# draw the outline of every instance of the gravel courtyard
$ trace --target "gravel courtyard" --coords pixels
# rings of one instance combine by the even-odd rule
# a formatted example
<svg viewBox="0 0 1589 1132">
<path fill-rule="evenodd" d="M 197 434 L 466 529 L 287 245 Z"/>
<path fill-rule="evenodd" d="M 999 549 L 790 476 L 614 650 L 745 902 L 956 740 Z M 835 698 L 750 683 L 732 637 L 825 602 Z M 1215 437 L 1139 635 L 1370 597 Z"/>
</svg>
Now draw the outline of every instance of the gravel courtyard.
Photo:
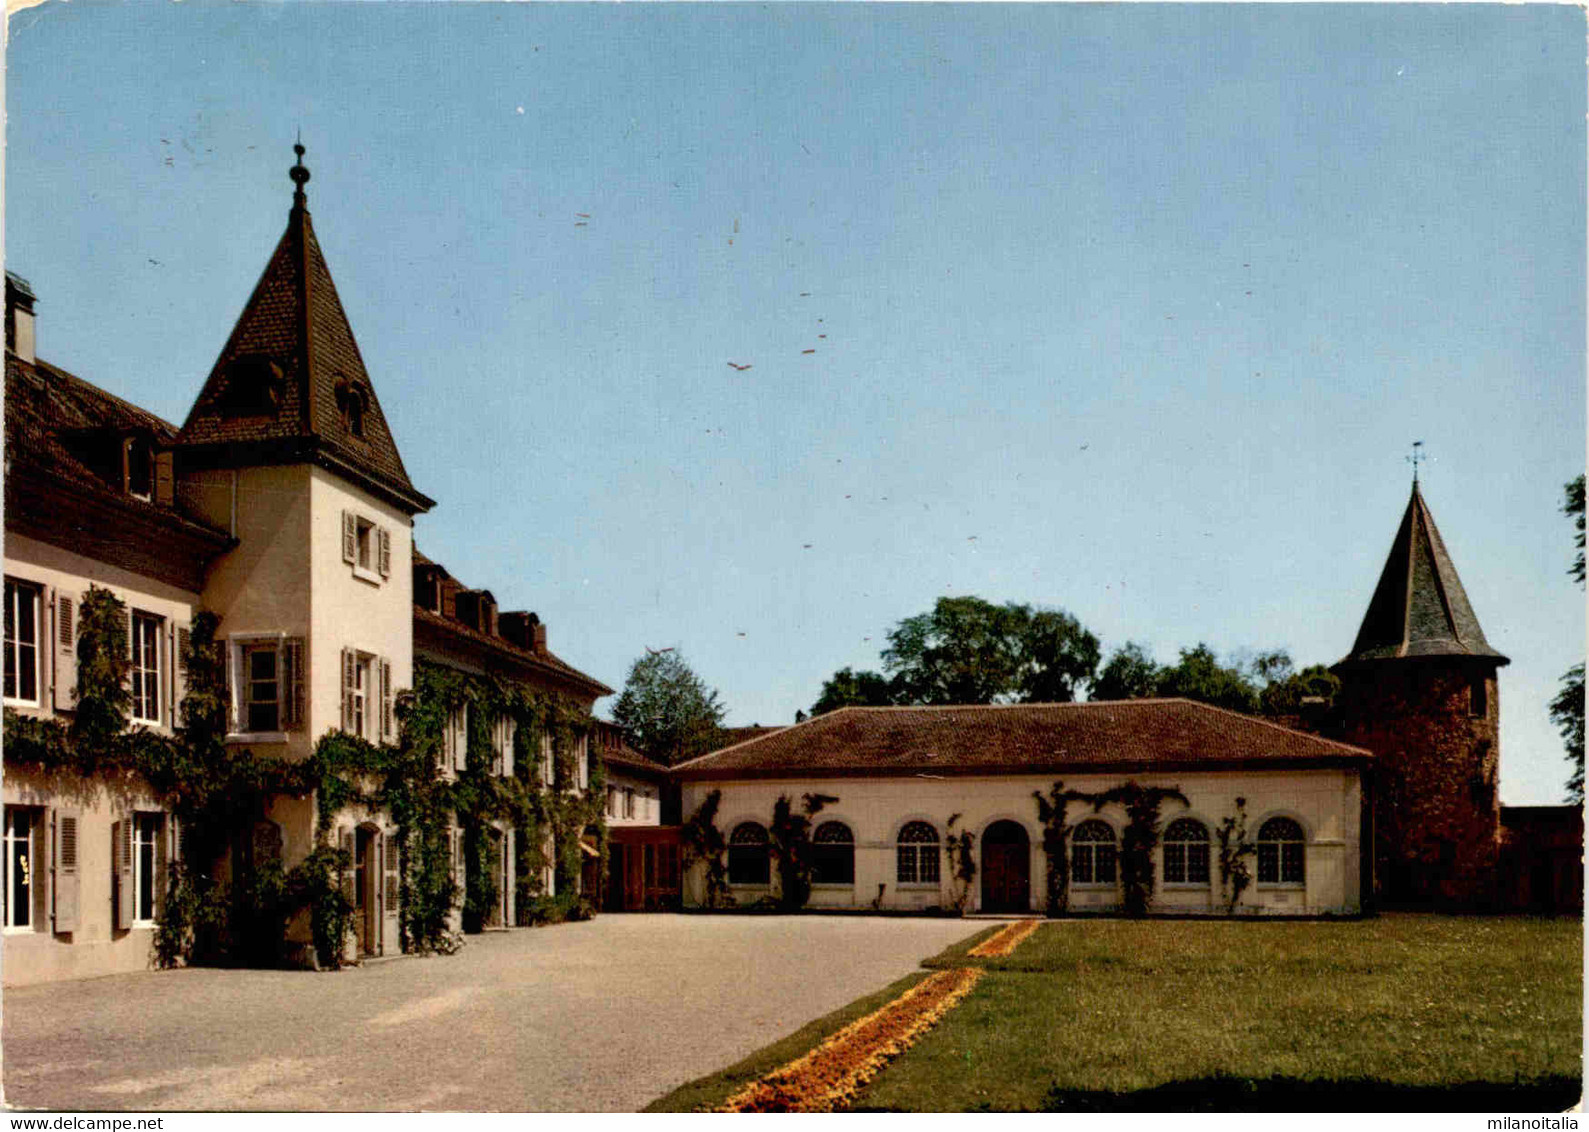
<svg viewBox="0 0 1589 1132">
<path fill-rule="evenodd" d="M 461 1110 L 634 1111 L 675 1086 L 737 1060 L 801 1025 L 907 973 L 924 958 L 985 925 L 952 920 L 862 918 L 611 915 L 590 922 L 473 937 L 456 957 L 394 959 L 339 973 L 196 970 L 148 973 L 6 990 L 3 1003 L 5 1101 L 10 1105 L 82 1110 Z"/>
</svg>

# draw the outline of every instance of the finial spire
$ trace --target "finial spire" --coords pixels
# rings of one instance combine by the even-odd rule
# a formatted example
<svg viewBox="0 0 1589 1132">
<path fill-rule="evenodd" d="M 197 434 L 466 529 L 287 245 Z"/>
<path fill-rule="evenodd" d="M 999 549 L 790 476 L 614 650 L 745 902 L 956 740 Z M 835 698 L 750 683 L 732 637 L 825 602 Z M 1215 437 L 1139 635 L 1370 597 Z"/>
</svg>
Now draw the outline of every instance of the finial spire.
<svg viewBox="0 0 1589 1132">
<path fill-rule="evenodd" d="M 1419 465 L 1430 458 L 1423 451 L 1423 443 L 1421 440 L 1412 442 L 1412 453 L 1406 458 L 1413 468 L 1413 480 L 1414 488 L 1419 484 Z"/>
<path fill-rule="evenodd" d="M 304 186 L 310 179 L 310 171 L 301 163 L 306 150 L 301 143 L 301 129 L 298 139 L 293 148 L 296 155 L 296 162 L 289 172 L 289 176 L 295 185 L 293 200 L 295 209 L 302 209 L 306 203 L 306 196 L 304 192 Z"/>
</svg>

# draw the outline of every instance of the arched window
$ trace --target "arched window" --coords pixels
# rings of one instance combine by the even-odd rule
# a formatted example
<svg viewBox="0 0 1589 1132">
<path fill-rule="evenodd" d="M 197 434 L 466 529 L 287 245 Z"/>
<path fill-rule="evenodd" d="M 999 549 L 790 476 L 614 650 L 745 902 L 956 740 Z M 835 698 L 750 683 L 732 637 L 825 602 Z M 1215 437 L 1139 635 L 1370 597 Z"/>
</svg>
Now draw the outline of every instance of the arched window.
<svg viewBox="0 0 1589 1132">
<path fill-rule="evenodd" d="M 938 832 L 931 824 L 923 821 L 911 821 L 901 829 L 898 837 L 896 879 L 899 884 L 938 884 L 940 879 L 939 853 L 940 849 Z"/>
<path fill-rule="evenodd" d="M 850 885 L 854 883 L 854 839 L 850 828 L 842 822 L 828 820 L 816 828 L 813 839 L 813 883 L 820 885 Z"/>
<path fill-rule="evenodd" d="M 1071 837 L 1071 881 L 1078 885 L 1114 885 L 1116 878 L 1116 848 L 1114 831 L 1105 821 L 1093 819 L 1079 823 Z"/>
<path fill-rule="evenodd" d="M 1163 878 L 1166 884 L 1208 885 L 1210 879 L 1210 840 L 1208 830 L 1202 823 L 1190 818 L 1181 818 L 1169 823 L 1163 838 Z"/>
<path fill-rule="evenodd" d="M 735 827 L 730 837 L 728 851 L 729 883 L 743 885 L 765 885 L 769 883 L 770 871 L 767 830 L 756 822 L 745 822 Z"/>
<path fill-rule="evenodd" d="M 1305 879 L 1304 835 L 1301 827 L 1293 818 L 1275 817 L 1265 822 L 1259 830 L 1257 844 L 1258 880 L 1260 884 L 1303 884 Z"/>
</svg>

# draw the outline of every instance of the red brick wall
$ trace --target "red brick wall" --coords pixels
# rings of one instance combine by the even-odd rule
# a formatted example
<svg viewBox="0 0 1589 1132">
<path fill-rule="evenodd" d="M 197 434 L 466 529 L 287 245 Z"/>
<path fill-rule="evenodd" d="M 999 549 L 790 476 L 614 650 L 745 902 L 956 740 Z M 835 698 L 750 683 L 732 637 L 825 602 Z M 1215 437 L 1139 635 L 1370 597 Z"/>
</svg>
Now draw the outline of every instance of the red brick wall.
<svg viewBox="0 0 1589 1132">
<path fill-rule="evenodd" d="M 1373 772 L 1376 888 L 1383 903 L 1489 905 L 1495 894 L 1499 825 L 1498 770 L 1499 761 L 1498 696 L 1495 665 L 1486 661 L 1442 658 L 1367 662 L 1337 670 L 1343 684 L 1338 701 L 1344 741 L 1369 748 L 1376 756 Z M 1484 682 L 1483 715 L 1470 714 L 1473 681 Z"/>
</svg>

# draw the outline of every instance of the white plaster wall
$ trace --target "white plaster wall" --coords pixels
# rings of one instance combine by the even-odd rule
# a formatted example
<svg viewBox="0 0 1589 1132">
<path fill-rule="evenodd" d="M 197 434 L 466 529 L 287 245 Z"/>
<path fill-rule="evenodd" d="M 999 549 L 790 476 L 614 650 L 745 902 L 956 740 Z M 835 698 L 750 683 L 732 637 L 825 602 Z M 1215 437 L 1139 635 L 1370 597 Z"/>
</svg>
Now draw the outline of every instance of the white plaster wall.
<svg viewBox="0 0 1589 1132">
<path fill-rule="evenodd" d="M 341 649 L 349 646 L 387 659 L 391 664 L 394 693 L 412 686 L 412 524 L 409 516 L 322 469 L 310 469 L 311 520 L 309 526 L 310 604 L 308 714 L 312 736 L 341 727 Z M 378 584 L 357 577 L 342 557 L 342 514 L 345 509 L 355 510 L 390 531 L 391 573 Z"/>
<path fill-rule="evenodd" d="M 7 577 L 35 584 L 43 591 L 39 612 L 40 682 L 40 706 L 35 708 L 17 704 L 7 704 L 24 714 L 49 717 L 55 714 L 51 686 L 53 680 L 64 680 L 68 686 L 76 686 L 75 658 L 63 658 L 57 648 L 53 597 L 59 593 L 74 598 L 74 631 L 80 601 L 91 585 L 110 590 L 132 609 L 165 618 L 168 628 L 189 624 L 199 600 L 198 594 L 36 540 L 8 534 L 5 540 L 4 571 Z M 169 632 L 162 658 L 162 723 L 154 729 L 168 734 L 174 718 L 171 675 L 173 641 Z M 60 672 L 52 671 L 59 661 Z"/>
<path fill-rule="evenodd" d="M 660 826 L 660 789 L 656 783 L 625 774 L 620 768 L 609 766 L 607 770 L 607 786 L 619 790 L 617 814 L 613 812 L 614 807 L 609 803 L 606 813 L 606 823 L 609 828 Z M 633 789 L 635 793 L 635 818 L 622 818 L 622 791 L 626 788 Z"/>
<path fill-rule="evenodd" d="M 34 837 L 32 866 L 35 880 L 34 921 L 30 928 L 7 930 L 3 938 L 3 978 L 5 987 L 144 970 L 153 966 L 153 927 L 116 930 L 113 912 L 112 825 L 137 811 L 158 813 L 163 808 L 144 791 L 130 785 L 114 789 L 102 781 L 83 780 L 67 775 L 41 775 L 7 768 L 3 789 L 4 804 L 37 807 L 42 811 L 43 829 Z M 71 932 L 53 931 L 55 845 L 51 833 L 51 817 L 70 812 L 78 816 L 78 892 L 77 929 Z"/>
<path fill-rule="evenodd" d="M 884 885 L 880 908 L 947 906 L 953 901 L 950 868 L 942 861 L 940 885 L 899 887 L 894 874 L 897 831 L 909 820 L 929 820 L 944 837 L 950 815 L 961 814 L 955 829 L 975 834 L 979 875 L 972 885 L 968 911 L 980 908 L 981 847 L 984 830 L 995 821 L 1010 818 L 1025 828 L 1029 843 L 1031 909 L 1043 909 L 1047 870 L 1033 791 L 1048 792 L 1054 778 L 1041 777 L 848 778 L 683 783 L 683 813 L 688 818 L 712 789 L 723 790 L 717 824 L 726 839 L 743 820 L 768 825 L 778 796 L 815 792 L 837 797 L 815 820 L 843 820 L 856 839 L 854 885 L 814 888 L 811 907 L 870 906 Z M 1253 838 L 1266 818 L 1283 814 L 1300 822 L 1307 837 L 1305 887 L 1252 885 L 1241 903 L 1245 911 L 1293 914 L 1354 913 L 1361 909 L 1358 887 L 1360 784 L 1357 772 L 1340 769 L 1201 772 L 1129 776 L 1141 786 L 1179 787 L 1191 804 L 1164 803 L 1160 828 L 1181 815 L 1200 819 L 1211 834 L 1211 886 L 1204 889 L 1155 887 L 1155 911 L 1219 911 L 1216 827 L 1234 809 L 1236 797 L 1245 797 L 1248 835 Z M 1071 911 L 1110 911 L 1120 907 L 1119 885 L 1102 891 L 1070 886 Z M 1098 793 L 1124 783 L 1123 775 L 1064 775 L 1066 788 Z M 698 864 L 686 879 L 686 900 L 699 902 L 703 892 L 703 869 Z M 1114 827 L 1118 839 L 1128 820 L 1121 806 L 1107 806 L 1097 815 Z M 735 887 L 740 903 L 753 903 L 769 890 L 757 887 Z M 1073 802 L 1068 815 L 1072 828 L 1093 811 Z M 1161 851 L 1155 851 L 1155 876 L 1162 878 Z"/>
</svg>

